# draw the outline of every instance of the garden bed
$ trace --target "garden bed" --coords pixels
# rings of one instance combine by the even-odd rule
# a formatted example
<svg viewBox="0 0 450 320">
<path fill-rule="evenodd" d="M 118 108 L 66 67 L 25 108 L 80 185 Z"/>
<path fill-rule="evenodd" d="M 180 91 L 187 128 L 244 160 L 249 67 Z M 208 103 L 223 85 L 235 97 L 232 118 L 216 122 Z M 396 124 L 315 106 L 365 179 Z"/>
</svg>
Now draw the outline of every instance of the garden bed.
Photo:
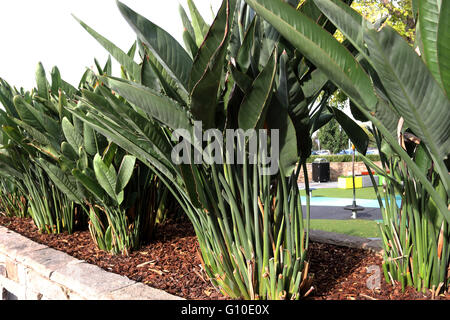
<svg viewBox="0 0 450 320">
<path fill-rule="evenodd" d="M 135 251 L 128 257 L 114 256 L 97 249 L 92 241 L 88 231 L 78 231 L 71 235 L 66 234 L 52 235 L 40 234 L 31 219 L 11 218 L 0 216 L 0 224 L 27 237 L 32 240 L 67 253 L 72 256 L 98 266 L 108 271 L 126 276 L 133 280 L 142 282 L 150 286 L 187 299 L 227 299 L 210 284 L 201 268 L 200 260 L 197 254 L 198 244 L 192 227 L 188 221 L 170 221 L 159 228 L 153 243 L 142 247 L 139 251 Z M 313 285 L 315 289 L 311 293 L 308 299 L 321 300 L 343 300 L 378 299 L 401 300 L 431 299 L 431 293 L 425 294 L 419 293 L 412 288 L 408 288 L 403 294 L 399 285 L 395 287 L 385 283 L 384 278 L 381 279 L 381 288 L 373 290 L 367 288 L 367 281 L 371 275 L 366 269 L 371 266 L 381 267 L 382 259 L 378 254 L 369 251 L 313 242 L 310 247 L 311 273 L 315 274 Z M 438 296 L 436 299 L 450 299 L 450 294 Z"/>
</svg>

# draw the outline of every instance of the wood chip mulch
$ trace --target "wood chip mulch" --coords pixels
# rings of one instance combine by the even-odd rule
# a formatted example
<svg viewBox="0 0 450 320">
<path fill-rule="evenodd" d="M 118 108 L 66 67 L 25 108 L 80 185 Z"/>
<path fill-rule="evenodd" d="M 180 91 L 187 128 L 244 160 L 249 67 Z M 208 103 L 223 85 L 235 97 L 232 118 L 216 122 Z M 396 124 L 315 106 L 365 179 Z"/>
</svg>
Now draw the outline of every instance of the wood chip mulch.
<svg viewBox="0 0 450 320">
<path fill-rule="evenodd" d="M 208 280 L 197 255 L 198 245 L 193 229 L 188 221 L 170 221 L 159 227 L 155 240 L 151 243 L 142 247 L 139 251 L 132 252 L 128 257 L 111 255 L 96 248 L 90 236 L 89 231 L 76 231 L 73 235 L 64 234 L 52 235 L 40 234 L 30 218 L 22 219 L 15 217 L 11 218 L 0 215 L 0 224 L 34 241 L 64 252 L 76 258 L 98 266 L 107 271 L 126 276 L 132 280 L 141 282 L 150 286 L 187 299 L 204 300 L 223 300 L 228 298 L 223 296 Z M 403 293 L 400 285 L 393 286 L 385 282 L 381 268 L 382 258 L 377 254 L 363 250 L 318 243 L 310 243 L 310 273 L 314 274 L 313 285 L 314 289 L 306 299 L 321 300 L 405 300 L 450 299 L 449 292 L 433 298 L 431 292 L 419 293 L 413 288 L 408 288 Z M 379 271 L 381 288 L 369 289 L 366 283 L 376 284 L 376 277 L 377 267 Z"/>
</svg>

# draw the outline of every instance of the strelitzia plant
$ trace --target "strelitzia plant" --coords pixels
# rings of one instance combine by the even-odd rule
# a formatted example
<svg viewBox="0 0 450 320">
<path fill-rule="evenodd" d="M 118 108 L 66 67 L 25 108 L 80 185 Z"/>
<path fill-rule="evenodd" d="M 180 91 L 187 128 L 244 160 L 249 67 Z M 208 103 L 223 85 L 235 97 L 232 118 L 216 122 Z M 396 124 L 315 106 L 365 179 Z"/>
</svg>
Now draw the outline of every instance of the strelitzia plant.
<svg viewBox="0 0 450 320">
<path fill-rule="evenodd" d="M 420 289 L 432 288 L 436 294 L 448 286 L 449 249 L 448 242 L 450 179 L 444 160 L 450 154 L 450 103 L 448 97 L 450 79 L 447 66 L 450 60 L 446 49 L 449 36 L 448 19 L 450 8 L 449 2 L 419 1 L 418 33 L 416 51 L 390 27 L 379 23 L 372 25 L 341 1 L 333 0 L 304 1 L 314 4 L 343 34 L 353 47 L 353 51 L 346 50 L 330 33 L 311 21 L 301 12 L 292 8 L 281 1 L 257 0 L 245 0 L 263 18 L 269 22 L 348 96 L 359 115 L 373 123 L 379 147 L 383 151 L 382 141 L 391 151 L 384 153 L 384 168 L 379 168 L 366 158 L 366 163 L 378 173 L 388 178 L 387 191 L 388 197 L 383 204 L 380 194 L 380 203 L 384 216 L 382 231 L 385 248 L 385 274 L 388 281 L 397 280 Z M 395 201 L 395 194 L 401 195 L 402 203 L 399 207 Z M 405 137 L 415 143 L 408 148 L 404 141 Z"/>
<path fill-rule="evenodd" d="M 244 3 L 225 0 L 222 4 L 212 25 L 205 29 L 191 1 L 192 24 L 182 8 L 181 14 L 185 29 L 186 50 L 169 34 L 118 1 L 119 10 L 137 34 L 139 51 L 143 61 L 139 65 L 111 42 L 80 21 L 81 25 L 102 44 L 121 65 L 129 80 L 98 76 L 101 84 L 94 92 L 83 90 L 81 101 L 91 107 L 85 113 L 69 108 L 70 112 L 147 165 L 171 191 L 191 221 L 198 238 L 203 266 L 213 284 L 219 287 L 223 293 L 234 298 L 257 299 L 297 299 L 310 292 L 311 279 L 308 273 L 307 251 L 308 247 L 309 202 L 304 216 L 296 179 L 302 169 L 307 176 L 306 159 L 310 153 L 311 144 L 310 131 L 325 123 L 331 116 L 322 114 L 327 98 L 317 105 L 313 103 L 321 93 L 331 94 L 336 89 L 328 85 L 328 80 L 282 39 L 274 29 L 255 16 L 253 11 Z M 245 162 L 238 164 L 226 163 L 177 164 L 171 159 L 176 129 L 185 129 L 187 141 L 193 141 L 195 125 L 200 120 L 204 129 L 216 129 L 220 132 L 230 129 L 250 129 L 279 130 L 281 138 L 280 145 L 279 172 L 262 176 L 262 158 L 258 156 L 256 163 Z M 232 160 L 223 148 L 217 152 L 228 160 Z M 248 141 L 240 145 L 248 156 Z M 237 141 L 227 141 L 238 149 Z M 263 151 L 257 148 L 258 155 Z"/>
<path fill-rule="evenodd" d="M 164 207 L 171 199 L 167 195 L 167 190 L 154 181 L 154 176 L 149 169 L 141 165 L 139 170 L 135 171 L 135 158 L 128 155 L 114 144 L 74 117 L 63 107 L 69 105 L 78 110 L 83 110 L 83 105 L 77 101 L 78 90 L 65 83 L 60 77 L 57 68 L 52 69 L 52 84 L 47 81 L 43 67 L 39 63 L 37 74 L 37 89 L 27 94 L 10 88 L 4 81 L 2 88 L 2 101 L 7 111 L 1 114 L 4 125 L 3 144 L 8 156 L 15 155 L 16 160 L 6 156 L 1 158 L 5 175 L 14 173 L 28 196 L 29 211 L 39 229 L 56 232 L 68 229 L 71 233 L 74 220 L 73 213 L 78 216 L 84 211 L 89 218 L 89 227 L 94 240 L 101 249 L 117 254 L 126 254 L 152 238 L 157 222 L 164 220 L 164 215 L 171 206 Z M 92 90 L 98 85 L 92 71 L 87 70 L 80 84 L 81 89 Z M 111 70 L 111 58 L 102 69 L 96 60 L 98 71 L 102 74 L 108 74 Z M 150 199 L 159 200 L 149 204 Z M 131 180 L 130 188 L 125 188 Z"/>
<path fill-rule="evenodd" d="M 37 92 L 22 92 L 10 87 L 3 79 L 1 85 L 1 100 L 6 110 L 1 112 L 2 134 L 2 145 L 5 152 L 1 158 L 3 175 L 9 175 L 9 179 L 13 179 L 15 183 L 27 199 L 27 212 L 32 218 L 41 232 L 54 233 L 65 231 L 71 233 L 74 228 L 74 222 L 80 214 L 79 208 L 61 191 L 55 185 L 36 160 L 39 151 L 35 149 L 29 132 L 37 134 L 39 140 L 49 142 L 46 135 L 39 132 L 48 130 L 49 134 L 53 134 L 56 141 L 60 140 L 60 133 L 55 120 L 45 114 L 49 109 L 49 105 L 35 99 Z M 37 76 L 41 73 L 42 65 L 38 65 Z M 58 73 L 57 69 L 53 69 L 53 74 Z M 41 90 L 41 94 L 50 94 Z M 28 132 L 23 128 L 29 128 Z"/>
</svg>

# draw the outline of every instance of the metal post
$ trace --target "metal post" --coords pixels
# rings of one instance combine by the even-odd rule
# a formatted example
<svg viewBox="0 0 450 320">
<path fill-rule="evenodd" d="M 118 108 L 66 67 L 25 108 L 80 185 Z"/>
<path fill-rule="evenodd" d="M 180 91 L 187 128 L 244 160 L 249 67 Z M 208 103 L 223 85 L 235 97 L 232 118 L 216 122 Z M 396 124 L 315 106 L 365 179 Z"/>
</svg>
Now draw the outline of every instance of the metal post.
<svg viewBox="0 0 450 320">
<path fill-rule="evenodd" d="M 352 145 L 353 154 L 352 155 L 352 172 L 353 192 L 353 201 L 352 205 L 351 205 L 344 207 L 345 210 L 349 210 L 352 211 L 352 215 L 351 217 L 352 219 L 356 219 L 357 217 L 357 212 L 359 211 L 363 211 L 364 209 L 365 208 L 356 205 L 356 195 L 355 176 L 355 172 L 354 168 L 355 164 L 355 147 L 356 146 Z"/>
</svg>

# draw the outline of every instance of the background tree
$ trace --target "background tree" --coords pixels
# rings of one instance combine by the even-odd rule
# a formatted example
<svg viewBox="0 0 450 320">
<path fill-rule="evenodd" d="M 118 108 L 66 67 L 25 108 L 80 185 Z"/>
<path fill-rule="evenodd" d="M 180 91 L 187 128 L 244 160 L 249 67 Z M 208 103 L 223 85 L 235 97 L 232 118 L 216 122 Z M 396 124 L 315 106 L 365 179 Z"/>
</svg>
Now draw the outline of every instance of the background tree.
<svg viewBox="0 0 450 320">
<path fill-rule="evenodd" d="M 414 44 L 415 32 L 415 24 L 412 1 L 410 0 L 355 0 L 352 5 L 352 7 L 367 19 L 373 22 L 383 16 L 388 16 L 386 23 L 392 27 L 411 44 Z"/>
<path fill-rule="evenodd" d="M 347 135 L 335 119 L 333 119 L 320 129 L 318 133 L 318 138 L 320 141 L 320 145 L 321 149 L 326 149 L 335 154 L 344 149 L 348 148 L 348 139 L 349 139 Z"/>
</svg>

